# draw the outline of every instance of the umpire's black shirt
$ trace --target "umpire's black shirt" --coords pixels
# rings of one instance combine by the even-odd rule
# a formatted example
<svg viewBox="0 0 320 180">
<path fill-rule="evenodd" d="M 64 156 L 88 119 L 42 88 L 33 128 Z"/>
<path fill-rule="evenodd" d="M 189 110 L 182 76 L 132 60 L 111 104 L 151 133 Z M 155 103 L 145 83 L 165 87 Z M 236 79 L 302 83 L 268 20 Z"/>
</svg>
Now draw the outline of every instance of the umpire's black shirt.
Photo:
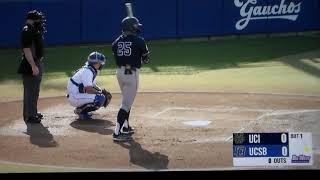
<svg viewBox="0 0 320 180">
<path fill-rule="evenodd" d="M 142 55 L 148 53 L 148 48 L 143 38 L 139 36 L 130 35 L 124 36 L 126 35 L 120 35 L 112 44 L 112 49 L 116 62 L 117 66 L 124 66 L 127 64 L 131 65 L 131 67 L 140 68 L 141 66 L 141 59 Z"/>
<path fill-rule="evenodd" d="M 23 27 L 23 29 L 21 35 L 21 45 L 22 49 L 25 48 L 30 48 L 36 65 L 39 67 L 39 62 L 43 56 L 44 54 L 44 45 L 43 36 L 39 31 L 35 29 L 33 25 L 27 24 Z M 32 70 L 31 66 L 27 60 L 25 56 L 24 52 L 22 52 L 22 60 L 20 64 L 20 66 L 18 70 L 18 73 L 25 74 L 32 74 Z"/>
</svg>

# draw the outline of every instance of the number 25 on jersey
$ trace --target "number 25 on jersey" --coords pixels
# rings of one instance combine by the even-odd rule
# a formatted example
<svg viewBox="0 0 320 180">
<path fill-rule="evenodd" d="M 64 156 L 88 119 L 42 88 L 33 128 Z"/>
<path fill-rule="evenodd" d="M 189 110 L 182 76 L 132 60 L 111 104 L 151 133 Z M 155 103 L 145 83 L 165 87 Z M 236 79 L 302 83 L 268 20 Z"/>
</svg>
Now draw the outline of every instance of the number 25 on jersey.
<svg viewBox="0 0 320 180">
<path fill-rule="evenodd" d="M 132 42 L 118 42 L 117 47 L 118 45 L 117 54 L 119 56 L 131 56 L 131 48 Z"/>
</svg>

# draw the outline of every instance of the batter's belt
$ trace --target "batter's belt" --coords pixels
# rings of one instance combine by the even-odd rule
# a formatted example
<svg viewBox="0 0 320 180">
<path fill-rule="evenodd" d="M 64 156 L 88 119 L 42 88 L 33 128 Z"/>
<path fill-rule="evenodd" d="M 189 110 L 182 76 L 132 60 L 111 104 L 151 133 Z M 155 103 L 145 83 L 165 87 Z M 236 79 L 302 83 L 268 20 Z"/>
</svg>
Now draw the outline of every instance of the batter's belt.
<svg viewBox="0 0 320 180">
<path fill-rule="evenodd" d="M 133 67 L 130 65 L 124 65 L 122 66 L 118 66 L 118 68 L 122 69 L 120 68 L 124 68 L 125 72 L 125 74 L 132 74 L 132 71 L 137 71 L 138 68 L 134 67 Z"/>
<path fill-rule="evenodd" d="M 133 71 L 136 71 L 138 68 L 130 66 L 131 65 L 120 65 L 122 66 L 118 66 L 118 68 L 122 68 L 129 69 Z"/>
</svg>

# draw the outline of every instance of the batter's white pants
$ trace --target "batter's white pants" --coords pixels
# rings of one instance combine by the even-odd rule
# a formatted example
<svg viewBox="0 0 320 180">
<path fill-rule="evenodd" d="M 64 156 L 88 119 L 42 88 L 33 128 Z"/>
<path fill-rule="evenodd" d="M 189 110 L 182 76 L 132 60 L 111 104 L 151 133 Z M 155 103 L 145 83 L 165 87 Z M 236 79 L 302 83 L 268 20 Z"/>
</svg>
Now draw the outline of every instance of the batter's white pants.
<svg viewBox="0 0 320 180">
<path fill-rule="evenodd" d="M 122 98 L 121 109 L 123 109 L 128 112 L 129 112 L 132 106 L 137 93 L 138 88 L 139 84 L 139 69 L 138 69 L 135 71 L 132 70 L 132 74 L 124 74 L 125 72 L 125 67 L 120 67 L 122 68 L 117 68 L 116 73 L 118 82 L 121 90 Z"/>
</svg>

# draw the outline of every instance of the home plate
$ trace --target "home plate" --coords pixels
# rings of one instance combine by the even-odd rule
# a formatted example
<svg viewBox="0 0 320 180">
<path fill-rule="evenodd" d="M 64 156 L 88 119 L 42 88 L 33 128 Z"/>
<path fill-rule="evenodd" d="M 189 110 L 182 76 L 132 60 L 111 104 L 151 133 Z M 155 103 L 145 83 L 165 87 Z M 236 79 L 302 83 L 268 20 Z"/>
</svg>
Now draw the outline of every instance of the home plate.
<svg viewBox="0 0 320 180">
<path fill-rule="evenodd" d="M 183 124 L 191 126 L 195 126 L 200 127 L 209 125 L 211 122 L 212 121 L 204 120 L 193 120 L 189 121 L 184 121 Z"/>
</svg>

